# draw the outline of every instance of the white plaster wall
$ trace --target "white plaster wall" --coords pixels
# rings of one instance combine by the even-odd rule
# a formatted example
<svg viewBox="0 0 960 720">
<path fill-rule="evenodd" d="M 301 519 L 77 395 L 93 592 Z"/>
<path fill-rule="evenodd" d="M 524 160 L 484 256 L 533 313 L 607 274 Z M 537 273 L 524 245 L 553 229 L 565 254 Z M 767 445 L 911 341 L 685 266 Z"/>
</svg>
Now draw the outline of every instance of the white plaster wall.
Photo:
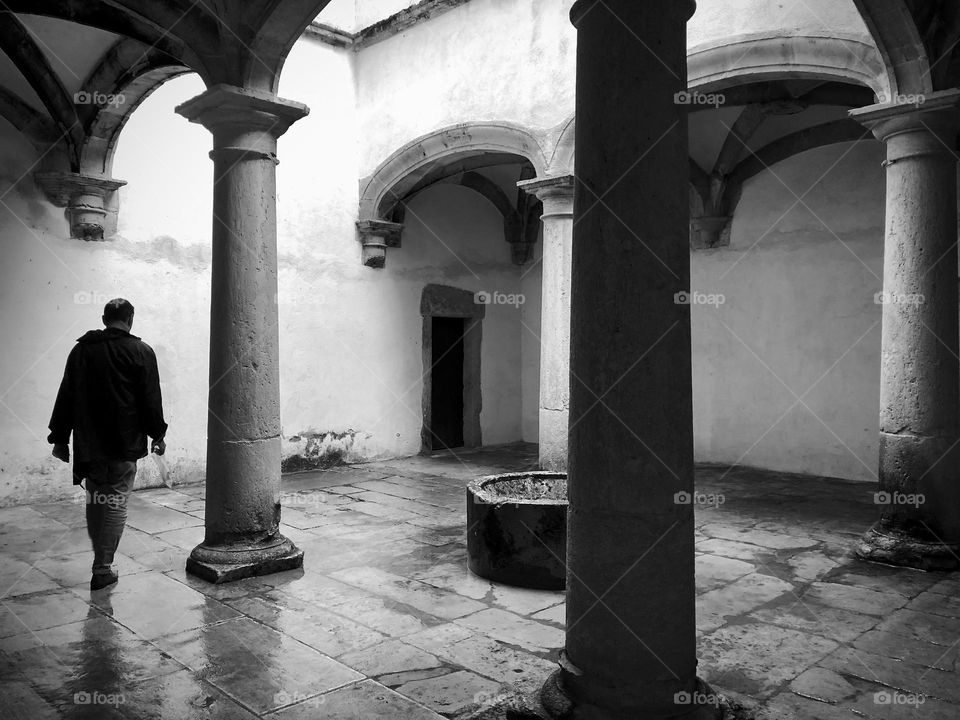
<svg viewBox="0 0 960 720">
<path fill-rule="evenodd" d="M 422 375 L 420 297 L 424 285 L 433 282 L 479 291 L 519 292 L 519 268 L 510 264 L 509 247 L 503 239 L 501 217 L 486 201 L 464 188 L 445 186 L 423 191 L 409 206 L 402 248 L 389 250 L 385 270 L 363 267 L 354 224 L 358 205 L 359 154 L 370 138 L 356 125 L 354 85 L 349 66 L 355 56 L 304 40 L 295 46 L 282 77 L 281 94 L 307 103 L 314 111 L 291 129 L 281 142 L 298 150 L 281 154 L 282 172 L 279 179 L 280 254 L 281 386 L 284 435 L 288 437 L 351 432 L 347 459 L 367 459 L 412 454 L 420 450 Z M 483 329 L 481 430 L 485 444 L 515 441 L 521 438 L 520 312 L 512 308 L 488 307 Z M 302 449 L 294 442 L 286 443 L 287 454 Z"/>
<path fill-rule="evenodd" d="M 382 359 L 381 379 L 390 387 L 402 387 L 407 393 L 398 397 L 390 423 L 399 427 L 415 422 L 416 442 L 406 448 L 410 453 L 419 450 L 422 386 L 421 336 L 422 320 L 419 311 L 422 289 L 428 283 L 444 284 L 473 292 L 516 294 L 520 292 L 520 269 L 511 263 L 509 244 L 503 239 L 502 216 L 491 205 L 471 191 L 457 186 L 441 185 L 428 189 L 417 196 L 408 207 L 402 248 L 388 251 L 387 266 L 373 284 L 392 289 L 390 302 L 378 309 L 381 323 L 390 327 L 394 336 L 403 329 L 404 340 L 392 343 Z M 481 431 L 483 444 L 497 444 L 521 439 L 521 317 L 524 309 L 509 305 L 487 305 L 483 327 L 481 358 Z M 409 366 L 394 380 L 382 377 L 394 362 L 401 359 Z M 376 389 L 379 396 L 394 400 L 381 384 Z"/>
<path fill-rule="evenodd" d="M 308 434 L 348 433 L 347 460 L 404 455 L 419 450 L 421 378 L 419 296 L 424 284 L 433 282 L 526 295 L 522 309 L 490 308 L 484 331 L 482 431 L 486 443 L 536 439 L 540 270 L 513 267 L 496 212 L 465 190 L 449 186 L 425 191 L 411 206 L 403 248 L 390 251 L 385 271 L 363 268 L 356 234 L 357 182 L 398 147 L 437 127 L 468 121 L 506 120 L 541 129 L 559 125 L 573 110 L 575 33 L 568 19 L 570 0 L 547 4 L 522 0 L 475 1 L 355 54 L 303 39 L 291 53 L 281 83 L 281 95 L 310 104 L 312 112 L 280 139 L 278 183 L 282 411 L 286 454 L 300 452 Z M 695 427 L 698 459 L 868 479 L 875 472 L 879 362 L 879 309 L 871 300 L 880 285 L 883 203 L 880 149 L 853 149 L 805 198 L 807 211 L 781 183 L 765 173 L 749 182 L 734 222 L 732 248 L 693 254 L 694 290 L 725 293 L 724 307 L 694 309 Z M 121 191 L 119 237 L 103 244 L 69 240 L 64 216 L 36 191 L 29 179 L 11 188 L 39 157 L 12 128 L 0 121 L 0 181 L 3 260 L 0 264 L 0 325 L 6 332 L 0 386 L 0 504 L 71 492 L 69 468 L 49 457 L 46 426 L 66 356 L 76 336 L 99 325 L 100 304 L 112 295 L 125 295 L 137 306 L 136 331 L 157 350 L 169 423 L 169 459 L 177 481 L 196 480 L 203 475 L 206 416 L 211 161 L 208 131 L 173 114 L 173 106 L 203 90 L 197 77 L 172 80 L 147 100 L 123 130 L 114 175 L 131 183 Z M 801 196 L 849 147 L 839 146 L 803 154 L 775 167 L 776 174 Z M 735 32 L 737 23 L 787 22 L 759 0 L 753 13 L 723 13 L 713 0 L 702 0 L 690 34 Z M 826 26 L 851 22 L 846 2 L 812 6 Z M 138 482 L 155 484 L 157 475 L 148 461 Z M 800 395 L 826 374 L 797 407 L 785 385 Z M 455 253 L 437 243 L 436 228 Z"/>
<path fill-rule="evenodd" d="M 568 18 L 572 0 L 533 3 L 526 0 L 474 0 L 359 52 L 356 60 L 359 124 L 365 141 L 361 147 L 360 168 L 364 177 L 393 152 L 416 137 L 453 124 L 486 120 L 510 121 L 532 129 L 555 127 L 574 113 L 575 31 Z"/>
<path fill-rule="evenodd" d="M 838 145 L 809 151 L 778 164 L 748 181 L 734 219 L 730 248 L 692 253 L 692 283 L 694 291 L 725 294 L 726 302 L 718 307 L 693 306 L 693 333 L 695 446 L 698 460 L 875 481 L 877 469 L 881 306 L 874 303 L 874 293 L 881 291 L 884 202 L 883 150 L 879 143 Z"/>
<path fill-rule="evenodd" d="M 193 176 L 178 166 L 177 150 L 190 144 L 189 132 L 174 143 L 151 123 L 150 109 L 131 120 L 122 143 L 152 147 L 153 157 L 140 159 L 138 176 L 165 176 L 169 183 L 140 188 L 121 216 L 121 235 L 110 242 L 85 242 L 71 239 L 62 209 L 52 206 L 34 186 L 31 174 L 39 155 L 9 125 L 0 121 L 0 166 L 6 169 L 0 183 L 0 234 L 3 238 L 3 259 L 0 263 L 0 323 L 5 335 L 0 387 L 0 505 L 74 494 L 69 466 L 51 458 L 47 426 L 66 358 L 77 337 L 101 326 L 102 305 L 113 296 L 127 297 L 137 309 L 133 331 L 155 348 L 160 367 L 167 419 L 170 424 L 168 460 L 174 476 L 184 482 L 202 477 L 209 298 L 208 261 L 203 247 L 177 237 L 189 223 L 177 224 L 177 200 L 189 208 L 193 200 L 190 187 Z M 142 461 L 137 487 L 159 483 L 155 465 L 148 459 Z M 147 103 L 165 105 L 163 89 Z M 196 180 L 209 189 L 209 174 Z M 156 225 L 164 230 L 153 232 L 142 230 Z M 120 161 L 117 176 L 128 168 Z"/>
</svg>

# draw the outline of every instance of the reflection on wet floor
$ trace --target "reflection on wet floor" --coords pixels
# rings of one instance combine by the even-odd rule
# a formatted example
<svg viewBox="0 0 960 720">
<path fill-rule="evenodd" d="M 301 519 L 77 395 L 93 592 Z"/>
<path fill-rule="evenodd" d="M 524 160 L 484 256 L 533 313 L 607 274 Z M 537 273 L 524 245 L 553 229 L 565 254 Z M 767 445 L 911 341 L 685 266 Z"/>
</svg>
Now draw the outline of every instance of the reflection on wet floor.
<svg viewBox="0 0 960 720">
<path fill-rule="evenodd" d="M 306 551 L 304 569 L 213 587 L 184 573 L 185 555 L 203 536 L 203 486 L 135 492 L 117 562 L 119 585 L 91 594 L 83 507 L 69 501 L 0 509 L 0 718 L 76 718 L 436 718 L 467 713 L 511 688 L 533 690 L 553 670 L 563 638 L 564 594 L 496 586 L 466 571 L 464 487 L 478 475 L 530 468 L 535 462 L 535 446 L 513 445 L 429 458 L 420 457 L 286 476 L 283 485 L 283 532 Z M 748 703 L 763 703 L 776 718 L 899 718 L 960 719 L 960 578 L 863 564 L 847 556 L 852 543 L 875 517 L 870 485 L 711 466 L 698 468 L 699 492 L 725 501 L 697 506 L 697 577 L 700 674 L 716 687 Z M 883 692 L 923 704 L 883 703 Z"/>
</svg>

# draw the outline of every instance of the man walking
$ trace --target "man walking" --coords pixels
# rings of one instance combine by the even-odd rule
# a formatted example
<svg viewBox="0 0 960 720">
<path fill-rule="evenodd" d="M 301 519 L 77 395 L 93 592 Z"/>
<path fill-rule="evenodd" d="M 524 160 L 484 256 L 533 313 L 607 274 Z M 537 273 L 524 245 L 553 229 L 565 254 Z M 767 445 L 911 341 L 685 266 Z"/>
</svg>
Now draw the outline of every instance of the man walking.
<svg viewBox="0 0 960 720">
<path fill-rule="evenodd" d="M 161 456 L 165 450 L 164 438 L 167 427 L 163 417 L 160 383 L 156 357 L 151 347 L 130 333 L 135 309 L 126 299 L 117 298 L 109 301 L 104 308 L 102 319 L 105 329 L 89 331 L 80 338 L 69 355 L 49 426 L 54 456 L 67 463 L 70 458 L 68 443 L 72 431 L 74 456 L 73 481 L 76 486 L 86 480 L 86 522 L 94 554 L 90 589 L 97 590 L 115 583 L 119 577 L 111 567 L 126 521 L 128 500 L 137 470 L 136 460 L 147 456 L 147 435 L 153 439 L 152 451 Z"/>
</svg>

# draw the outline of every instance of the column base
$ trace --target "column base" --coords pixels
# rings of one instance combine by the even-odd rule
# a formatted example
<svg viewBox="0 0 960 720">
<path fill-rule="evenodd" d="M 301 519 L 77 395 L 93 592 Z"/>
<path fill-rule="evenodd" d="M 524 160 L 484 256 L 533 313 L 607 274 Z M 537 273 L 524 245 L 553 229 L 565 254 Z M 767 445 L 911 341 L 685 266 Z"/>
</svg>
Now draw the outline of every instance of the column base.
<svg viewBox="0 0 960 720">
<path fill-rule="evenodd" d="M 610 712 L 596 706 L 579 705 L 567 695 L 562 686 L 562 670 L 558 670 L 549 677 L 540 691 L 539 702 L 546 714 L 542 716 L 551 720 L 629 720 L 707 720 L 719 720 L 723 717 L 724 697 L 718 694 L 703 681 L 697 678 L 697 692 L 692 696 L 683 692 L 684 697 L 676 699 L 676 710 L 667 715 L 659 714 L 645 714 L 632 710 L 622 713 Z"/>
<path fill-rule="evenodd" d="M 249 577 L 269 574 L 302 567 L 304 552 L 279 533 L 270 540 L 265 542 L 237 543 L 226 546 L 208 546 L 202 543 L 194 548 L 186 563 L 187 572 L 209 582 L 216 584 L 230 582 Z"/>
<path fill-rule="evenodd" d="M 864 534 L 854 552 L 855 556 L 862 560 L 929 571 L 934 570 L 957 570 L 960 566 L 960 543 L 949 543 L 919 539 L 904 531 L 884 528 L 878 523 Z"/>
</svg>

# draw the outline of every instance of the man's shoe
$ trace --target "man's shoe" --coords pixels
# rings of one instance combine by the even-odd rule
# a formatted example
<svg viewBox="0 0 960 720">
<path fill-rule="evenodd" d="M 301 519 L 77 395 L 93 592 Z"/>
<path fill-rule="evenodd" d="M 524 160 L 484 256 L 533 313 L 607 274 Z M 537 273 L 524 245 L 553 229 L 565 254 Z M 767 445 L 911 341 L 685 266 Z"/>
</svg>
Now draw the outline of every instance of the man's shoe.
<svg viewBox="0 0 960 720">
<path fill-rule="evenodd" d="M 98 590 L 110 586 L 118 581 L 118 574 L 112 572 L 108 574 L 95 574 L 91 576 L 90 587 L 91 591 Z"/>
</svg>

